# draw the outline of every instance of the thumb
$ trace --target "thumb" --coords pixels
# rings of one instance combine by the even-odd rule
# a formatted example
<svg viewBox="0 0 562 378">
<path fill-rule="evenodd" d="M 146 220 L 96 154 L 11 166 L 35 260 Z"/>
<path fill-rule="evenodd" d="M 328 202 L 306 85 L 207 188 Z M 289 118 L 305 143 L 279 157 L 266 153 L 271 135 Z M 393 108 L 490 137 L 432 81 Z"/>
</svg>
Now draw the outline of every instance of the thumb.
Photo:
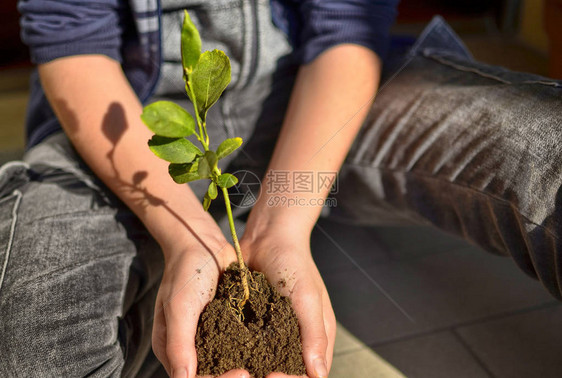
<svg viewBox="0 0 562 378">
<path fill-rule="evenodd" d="M 308 293 L 293 296 L 293 306 L 299 322 L 303 348 L 303 356 L 308 376 L 312 378 L 326 378 L 328 375 L 326 356 L 328 341 L 323 319 L 322 294 L 314 292 Z"/>
<path fill-rule="evenodd" d="M 201 310 L 200 306 L 192 301 L 187 300 L 180 295 L 164 305 L 164 313 L 166 321 L 166 355 L 168 362 L 169 372 L 172 378 L 191 378 L 195 377 L 197 365 L 197 359 L 195 345 L 195 339 L 196 329 Z"/>
</svg>

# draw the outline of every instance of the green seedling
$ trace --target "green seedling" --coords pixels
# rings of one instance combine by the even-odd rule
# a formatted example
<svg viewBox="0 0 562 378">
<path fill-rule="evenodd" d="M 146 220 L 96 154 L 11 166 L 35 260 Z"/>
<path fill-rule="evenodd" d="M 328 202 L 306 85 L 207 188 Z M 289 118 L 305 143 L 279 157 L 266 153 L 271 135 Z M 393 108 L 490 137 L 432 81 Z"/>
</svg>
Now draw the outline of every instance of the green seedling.
<svg viewBox="0 0 562 378">
<path fill-rule="evenodd" d="M 207 211 L 213 199 L 217 198 L 219 189 L 223 194 L 231 233 L 241 274 L 241 280 L 244 292 L 244 297 L 239 304 L 241 309 L 249 297 L 248 272 L 243 259 L 234 224 L 228 189 L 238 182 L 237 178 L 229 173 L 222 173 L 217 162 L 235 151 L 242 143 L 242 139 L 237 137 L 224 140 L 215 151 L 210 149 L 206 121 L 208 111 L 217 101 L 230 82 L 231 78 L 231 68 L 229 59 L 223 51 L 216 50 L 201 52 L 201 41 L 199 33 L 186 11 L 185 12 L 181 36 L 181 50 L 183 70 L 183 77 L 187 94 L 193 105 L 195 112 L 195 117 L 178 105 L 168 101 L 159 101 L 144 107 L 141 119 L 154 134 L 148 143 L 150 150 L 158 157 L 170 163 L 169 174 L 176 183 L 182 184 L 201 179 L 211 180 L 203 201 L 203 208 Z M 202 150 L 186 138 L 192 135 L 201 143 Z"/>
</svg>

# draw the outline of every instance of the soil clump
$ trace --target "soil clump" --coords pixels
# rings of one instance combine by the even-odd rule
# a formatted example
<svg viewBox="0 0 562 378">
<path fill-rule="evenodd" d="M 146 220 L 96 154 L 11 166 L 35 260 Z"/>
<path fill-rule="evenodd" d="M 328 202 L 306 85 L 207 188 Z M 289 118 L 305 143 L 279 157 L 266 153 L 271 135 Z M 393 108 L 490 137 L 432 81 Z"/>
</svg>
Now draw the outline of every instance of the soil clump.
<svg viewBox="0 0 562 378">
<path fill-rule="evenodd" d="M 305 375 L 306 371 L 302 355 L 302 348 L 297 317 L 292 309 L 290 299 L 281 295 L 267 280 L 262 273 L 253 271 L 250 280 L 250 297 L 241 312 L 236 305 L 243 296 L 243 292 L 238 265 L 233 262 L 224 273 L 219 282 L 216 296 L 207 306 L 200 317 L 196 337 L 196 344 L 199 375 L 219 375 L 233 369 L 245 369 L 256 378 L 264 377 L 271 372 L 281 372 L 291 375 Z"/>
</svg>

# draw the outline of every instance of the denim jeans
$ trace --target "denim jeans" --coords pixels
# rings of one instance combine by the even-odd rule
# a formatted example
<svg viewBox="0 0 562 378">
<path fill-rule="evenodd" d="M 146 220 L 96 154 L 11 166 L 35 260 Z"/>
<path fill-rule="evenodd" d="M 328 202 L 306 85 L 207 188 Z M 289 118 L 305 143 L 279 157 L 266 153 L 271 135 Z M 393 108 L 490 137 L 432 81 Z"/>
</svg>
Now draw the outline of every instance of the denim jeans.
<svg viewBox="0 0 562 378">
<path fill-rule="evenodd" d="M 337 206 L 327 215 L 343 221 L 367 224 L 427 223 L 462 237 L 488 251 L 511 256 L 524 272 L 539 279 L 554 296 L 560 299 L 562 277 L 560 232 L 562 168 L 562 83 L 475 62 L 451 29 L 437 17 L 406 54 L 390 57 L 380 91 L 340 173 Z M 154 300 L 163 266 L 160 249 L 139 221 L 86 167 L 63 134 L 57 134 L 27 152 L 23 162 L 11 162 L 0 169 L 0 376 L 150 376 L 159 367 L 149 350 Z M 244 169 L 263 175 L 283 119 L 296 71 L 291 61 L 281 60 L 275 74 L 257 77 L 252 83 L 226 95 L 210 114 L 208 124 L 225 126 L 210 129 L 211 137 L 242 136 L 246 142 L 243 150 L 226 162 L 231 170 Z M 201 198 L 206 185 L 195 183 L 192 187 Z M 212 208 L 217 219 L 223 219 L 219 204 Z"/>
</svg>

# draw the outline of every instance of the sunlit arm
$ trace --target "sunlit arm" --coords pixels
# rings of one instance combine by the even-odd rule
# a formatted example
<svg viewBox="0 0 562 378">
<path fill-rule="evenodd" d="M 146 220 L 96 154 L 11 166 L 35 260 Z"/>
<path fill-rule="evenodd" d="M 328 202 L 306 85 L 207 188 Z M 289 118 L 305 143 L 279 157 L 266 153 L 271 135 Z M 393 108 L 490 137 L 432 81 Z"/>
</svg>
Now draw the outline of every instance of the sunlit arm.
<svg viewBox="0 0 562 378">
<path fill-rule="evenodd" d="M 316 180 L 318 172 L 338 172 L 349 149 L 363 122 L 373 100 L 379 83 L 381 63 L 377 55 L 369 49 L 357 45 L 345 44 L 329 49 L 299 71 L 281 132 L 268 170 L 274 174 L 266 175 L 262 184 L 262 193 L 251 214 L 246 232 L 259 234 L 272 224 L 297 233 L 310 233 L 321 211 L 321 205 L 314 205 L 322 202 L 329 192 L 329 186 L 318 190 L 316 184 L 312 191 L 295 193 L 291 191 L 294 175 L 289 174 L 289 192 L 280 193 L 275 191 L 275 172 L 313 172 Z M 271 206 L 279 202 L 276 197 L 283 196 L 289 199 L 298 197 L 301 205 L 293 206 Z"/>
<path fill-rule="evenodd" d="M 208 213 L 204 212 L 198 200 L 188 186 L 175 184 L 168 175 L 167 163 L 155 157 L 146 146 L 152 134 L 141 121 L 142 106 L 128 82 L 118 62 L 100 55 L 85 55 L 59 59 L 40 66 L 39 71 L 42 84 L 48 98 L 66 133 L 81 156 L 98 177 L 136 213 L 166 252 L 176 250 L 178 246 L 192 245 L 203 239 L 217 250 L 226 243 L 220 231 Z M 196 232 L 202 239 L 197 239 L 192 231 Z"/>
</svg>

